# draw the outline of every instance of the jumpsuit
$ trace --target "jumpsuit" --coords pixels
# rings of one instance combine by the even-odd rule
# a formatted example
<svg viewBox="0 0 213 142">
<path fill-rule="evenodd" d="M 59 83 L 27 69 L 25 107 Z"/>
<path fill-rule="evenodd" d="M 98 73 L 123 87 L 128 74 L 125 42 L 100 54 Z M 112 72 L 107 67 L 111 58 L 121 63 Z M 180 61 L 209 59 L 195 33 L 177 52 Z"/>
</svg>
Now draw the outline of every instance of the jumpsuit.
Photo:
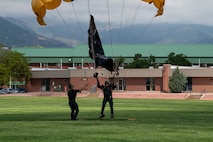
<svg viewBox="0 0 213 142">
<path fill-rule="evenodd" d="M 80 93 L 80 90 L 74 90 L 72 89 L 68 91 L 69 104 L 71 111 L 71 115 L 70 113 L 71 117 L 71 120 L 77 120 L 77 116 L 79 111 L 78 105 L 76 101 L 76 95 L 79 91 Z"/>
</svg>

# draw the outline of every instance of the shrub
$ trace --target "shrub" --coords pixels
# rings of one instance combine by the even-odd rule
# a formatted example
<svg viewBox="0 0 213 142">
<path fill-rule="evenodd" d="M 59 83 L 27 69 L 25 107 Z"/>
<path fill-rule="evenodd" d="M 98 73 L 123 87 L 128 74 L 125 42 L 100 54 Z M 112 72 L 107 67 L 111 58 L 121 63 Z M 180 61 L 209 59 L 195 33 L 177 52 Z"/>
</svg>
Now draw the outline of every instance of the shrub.
<svg viewBox="0 0 213 142">
<path fill-rule="evenodd" d="M 178 68 L 176 69 L 175 70 L 172 75 L 169 79 L 169 87 L 171 92 L 174 93 L 181 93 L 184 89 L 187 82 L 187 78 L 181 73 L 180 72 Z"/>
</svg>

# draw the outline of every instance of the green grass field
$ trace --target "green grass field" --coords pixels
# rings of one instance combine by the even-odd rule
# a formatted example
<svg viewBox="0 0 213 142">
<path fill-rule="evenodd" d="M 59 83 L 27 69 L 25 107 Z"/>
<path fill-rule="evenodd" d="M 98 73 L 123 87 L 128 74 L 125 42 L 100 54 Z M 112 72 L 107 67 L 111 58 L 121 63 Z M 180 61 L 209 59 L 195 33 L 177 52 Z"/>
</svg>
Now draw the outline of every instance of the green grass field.
<svg viewBox="0 0 213 142">
<path fill-rule="evenodd" d="M 101 120 L 98 119 L 100 111 L 102 99 L 93 97 L 81 98 L 77 98 L 80 110 L 77 121 L 70 121 L 70 111 L 68 104 L 67 97 L 0 97 L 0 141 L 3 142 L 60 142 L 136 142 L 213 142 L 213 101 L 177 100 L 161 100 L 127 99 L 114 99 L 115 118 L 110 120 L 110 113 L 108 103 L 105 109 L 105 118 Z"/>
</svg>

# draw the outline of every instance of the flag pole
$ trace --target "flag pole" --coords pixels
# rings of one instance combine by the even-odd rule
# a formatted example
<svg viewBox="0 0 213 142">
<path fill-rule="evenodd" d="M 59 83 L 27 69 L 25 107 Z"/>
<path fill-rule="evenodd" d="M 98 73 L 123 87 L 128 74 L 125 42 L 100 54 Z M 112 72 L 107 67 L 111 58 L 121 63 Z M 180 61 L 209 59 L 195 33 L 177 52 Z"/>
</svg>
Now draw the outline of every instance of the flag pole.
<svg viewBox="0 0 213 142">
<path fill-rule="evenodd" d="M 91 21 L 92 17 L 91 19 L 92 15 L 90 15 L 90 30 L 92 33 L 90 35 L 91 42 L 90 42 L 92 49 L 92 53 L 94 64 L 95 69 L 96 68 L 95 55 L 94 48 L 94 44 L 93 40 L 95 40 L 93 38 L 95 33 L 96 32 L 92 30 L 92 26 L 91 24 L 92 22 Z"/>
</svg>

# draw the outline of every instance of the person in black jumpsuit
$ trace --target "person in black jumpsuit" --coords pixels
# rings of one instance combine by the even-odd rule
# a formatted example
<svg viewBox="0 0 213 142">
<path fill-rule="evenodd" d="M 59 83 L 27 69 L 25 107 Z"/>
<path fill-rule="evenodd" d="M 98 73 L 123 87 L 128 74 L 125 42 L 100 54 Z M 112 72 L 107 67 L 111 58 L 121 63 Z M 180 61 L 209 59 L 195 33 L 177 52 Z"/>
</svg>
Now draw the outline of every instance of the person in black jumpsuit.
<svg viewBox="0 0 213 142">
<path fill-rule="evenodd" d="M 109 83 L 109 81 L 105 81 L 105 84 L 104 85 L 100 85 L 100 83 L 98 77 L 98 73 L 95 73 L 94 76 L 96 78 L 97 82 L 97 87 L 101 89 L 102 89 L 104 96 L 102 103 L 101 114 L 100 113 L 100 118 L 102 118 L 106 115 L 104 115 L 104 110 L 107 102 L 109 102 L 111 113 L 111 118 L 115 117 L 114 116 L 113 103 L 112 91 L 115 87 L 114 85 Z"/>
<path fill-rule="evenodd" d="M 69 84 L 68 96 L 70 109 L 71 109 L 71 115 L 70 113 L 71 117 L 71 120 L 77 120 L 77 116 L 79 111 L 78 105 L 76 101 L 76 96 L 79 91 L 80 93 L 82 89 L 83 90 L 87 85 L 86 85 L 81 89 L 79 89 L 75 90 L 73 85 L 71 84 Z"/>
</svg>

